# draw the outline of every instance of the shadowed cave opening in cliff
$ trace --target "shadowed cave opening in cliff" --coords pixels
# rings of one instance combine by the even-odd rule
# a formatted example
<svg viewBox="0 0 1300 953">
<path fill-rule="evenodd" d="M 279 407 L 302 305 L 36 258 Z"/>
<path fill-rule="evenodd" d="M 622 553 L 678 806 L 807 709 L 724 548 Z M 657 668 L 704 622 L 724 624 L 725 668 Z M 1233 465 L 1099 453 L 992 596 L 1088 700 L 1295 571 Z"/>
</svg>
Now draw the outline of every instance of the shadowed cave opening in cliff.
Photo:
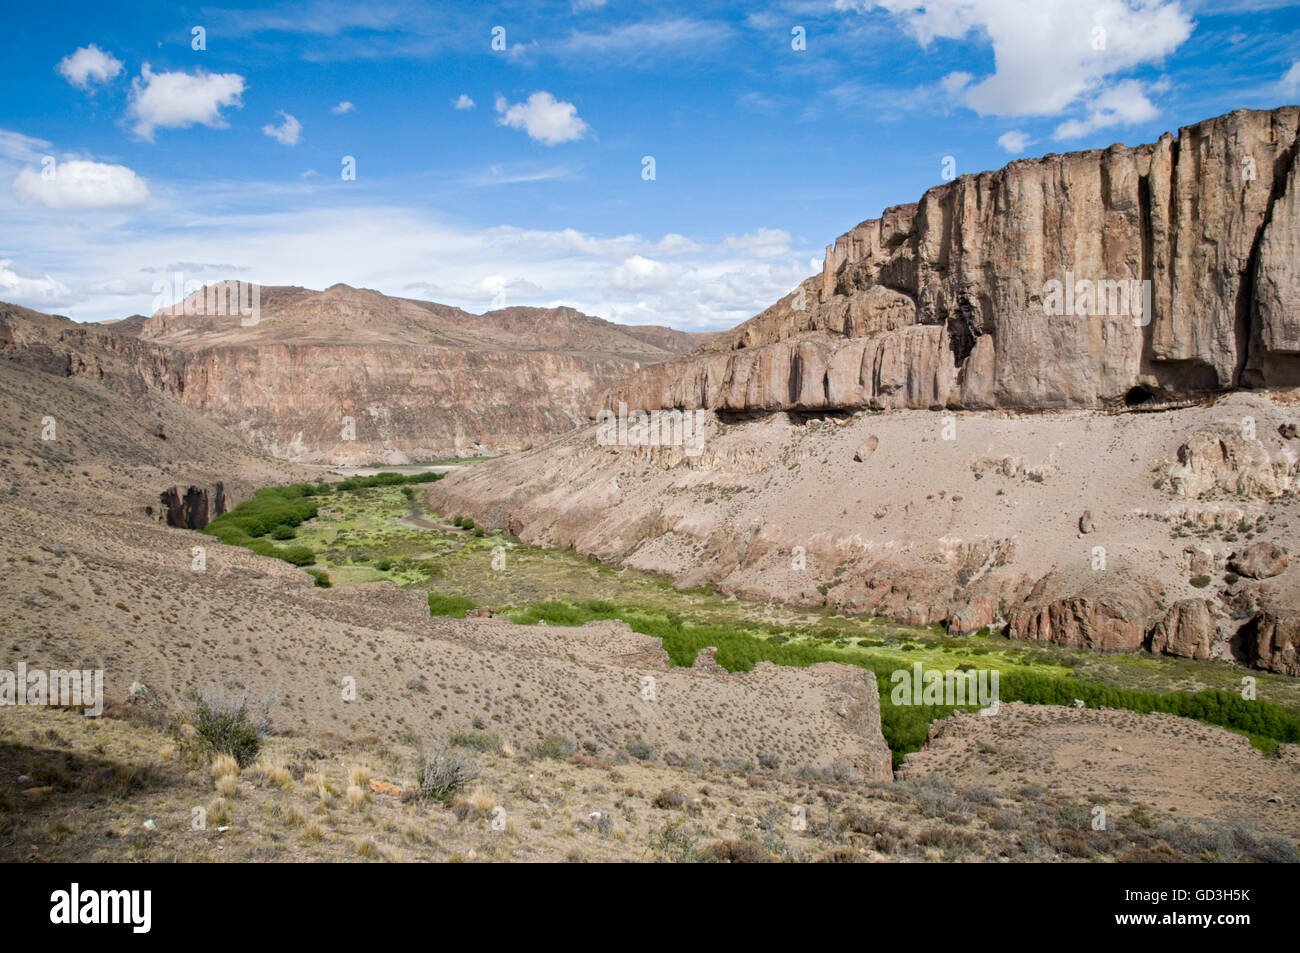
<svg viewBox="0 0 1300 953">
<path fill-rule="evenodd" d="M 1151 391 L 1144 387 L 1140 386 L 1134 386 L 1125 395 L 1124 402 L 1126 407 L 1138 407 L 1150 404 L 1155 401 L 1155 396 Z"/>
</svg>

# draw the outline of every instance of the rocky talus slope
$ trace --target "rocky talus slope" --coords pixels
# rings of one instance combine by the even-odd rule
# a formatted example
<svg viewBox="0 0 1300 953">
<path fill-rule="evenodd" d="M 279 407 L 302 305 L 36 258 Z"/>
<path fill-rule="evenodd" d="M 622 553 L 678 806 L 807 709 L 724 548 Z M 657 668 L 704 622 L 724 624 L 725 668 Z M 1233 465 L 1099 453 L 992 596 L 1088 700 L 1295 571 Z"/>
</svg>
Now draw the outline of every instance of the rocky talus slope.
<svg viewBox="0 0 1300 953">
<path fill-rule="evenodd" d="M 1300 525 L 1300 448 L 1291 428 L 1300 411 L 1295 401 L 1241 392 L 1206 406 L 1142 414 L 957 412 L 948 418 L 925 411 L 863 412 L 850 416 L 778 414 L 735 422 L 706 411 L 699 454 L 680 447 L 602 445 L 593 426 L 529 451 L 453 474 L 426 490 L 432 508 L 509 529 L 527 541 L 573 548 L 601 559 L 666 574 L 684 588 L 710 583 L 741 596 L 883 616 L 909 625 L 942 623 L 957 635 L 990 626 L 1016 637 L 1114 652 L 1144 649 L 1196 658 L 1218 658 L 1300 676 L 1300 572 L 1291 558 Z"/>
<path fill-rule="evenodd" d="M 1288 387 L 1300 384 L 1300 158 L 1300 106 L 1265 111 L 1238 111 L 1189 126 L 1152 144 L 1018 160 L 997 171 L 966 175 L 928 190 L 918 203 L 888 208 L 879 219 L 865 221 L 828 246 L 822 271 L 761 314 L 706 344 L 702 353 L 644 369 L 600 400 L 599 407 L 682 407 L 748 412 L 917 408 L 1016 409 L 1093 408 L 1191 398 L 1241 387 Z M 1142 282 L 1149 282 L 1149 304 L 1143 303 Z"/>
</svg>

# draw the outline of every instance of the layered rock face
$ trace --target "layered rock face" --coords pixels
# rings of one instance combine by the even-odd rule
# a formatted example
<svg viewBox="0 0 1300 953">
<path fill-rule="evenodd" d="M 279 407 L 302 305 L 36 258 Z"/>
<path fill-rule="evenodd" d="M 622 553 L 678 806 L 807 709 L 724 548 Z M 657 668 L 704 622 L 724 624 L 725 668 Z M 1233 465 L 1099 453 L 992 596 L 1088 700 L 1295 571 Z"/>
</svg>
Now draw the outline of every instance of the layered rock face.
<svg viewBox="0 0 1300 953">
<path fill-rule="evenodd" d="M 999 171 L 964 176 L 928 190 L 919 203 L 891 208 L 840 237 L 827 251 L 822 271 L 760 315 L 706 344 L 701 354 L 645 369 L 603 399 L 602 406 L 706 408 L 734 412 L 916 408 L 1090 408 L 1193 397 L 1236 388 L 1300 385 L 1300 185 L 1297 181 L 1299 106 L 1266 111 L 1238 111 L 1166 134 L 1157 143 L 1015 161 Z"/>
<path fill-rule="evenodd" d="M 0 351 L 49 373 L 96 377 L 129 394 L 159 389 L 240 435 L 249 445 L 294 462 L 399 464 L 437 457 L 518 450 L 583 423 L 592 397 L 641 366 L 669 358 L 713 337 L 654 326 L 620 326 L 565 308 L 508 308 L 478 316 L 446 306 L 337 285 L 323 292 L 281 287 L 261 287 L 255 321 L 233 310 L 252 296 L 228 290 L 229 281 L 195 294 L 147 319 L 137 316 L 103 325 L 85 325 L 11 306 L 0 306 Z"/>
</svg>

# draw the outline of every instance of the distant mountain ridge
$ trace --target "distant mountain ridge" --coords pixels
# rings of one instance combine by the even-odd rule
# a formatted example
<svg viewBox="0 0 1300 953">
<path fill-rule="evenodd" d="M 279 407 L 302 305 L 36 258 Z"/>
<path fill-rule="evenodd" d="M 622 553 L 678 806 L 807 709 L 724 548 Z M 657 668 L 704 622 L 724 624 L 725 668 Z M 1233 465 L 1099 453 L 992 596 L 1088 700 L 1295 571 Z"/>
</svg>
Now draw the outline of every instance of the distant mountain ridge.
<svg viewBox="0 0 1300 953">
<path fill-rule="evenodd" d="M 438 457 L 521 449 L 585 422 L 593 395 L 611 387 L 632 371 L 691 350 L 713 336 L 653 326 L 625 327 L 567 308 L 512 307 L 477 315 L 453 307 L 337 284 L 323 291 L 284 286 L 260 287 L 256 322 L 237 313 L 207 314 L 208 290 L 190 295 L 176 308 L 91 326 L 10 306 L 0 316 L 0 347 L 47 371 L 71 375 L 90 373 L 113 380 L 121 390 L 158 387 L 241 436 L 248 444 L 294 462 L 346 464 L 403 463 Z"/>
</svg>

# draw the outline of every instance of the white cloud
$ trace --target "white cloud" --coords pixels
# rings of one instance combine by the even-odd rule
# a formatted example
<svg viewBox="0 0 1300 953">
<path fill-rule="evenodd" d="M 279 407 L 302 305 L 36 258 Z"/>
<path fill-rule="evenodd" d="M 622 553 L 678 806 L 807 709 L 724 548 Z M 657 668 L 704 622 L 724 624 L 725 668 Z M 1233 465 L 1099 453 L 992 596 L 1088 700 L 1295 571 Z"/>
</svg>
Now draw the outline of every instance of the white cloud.
<svg viewBox="0 0 1300 953">
<path fill-rule="evenodd" d="M 1282 94 L 1289 97 L 1293 97 L 1300 93 L 1300 59 L 1295 59 L 1288 70 L 1283 76 L 1279 84 Z"/>
<path fill-rule="evenodd" d="M 136 118 L 134 130 L 140 137 L 152 141 L 155 128 L 181 128 L 198 123 L 214 128 L 227 126 L 219 110 L 225 107 L 242 108 L 241 97 L 245 87 L 244 78 L 238 74 L 209 74 L 200 70 L 192 74 L 178 71 L 154 73 L 145 62 L 140 76 L 133 81 L 128 114 Z"/>
<path fill-rule="evenodd" d="M 283 111 L 279 111 L 282 120 L 279 125 L 268 124 L 262 127 L 262 132 L 266 135 L 275 139 L 283 145 L 292 146 L 297 144 L 300 138 L 301 130 L 301 124 L 295 117 Z"/>
<path fill-rule="evenodd" d="M 108 83 L 123 71 L 123 63 L 110 54 L 100 49 L 92 43 L 67 56 L 58 63 L 56 69 L 71 84 L 82 89 L 89 89 L 94 83 Z"/>
<path fill-rule="evenodd" d="M 1111 78 L 1142 65 L 1158 63 L 1189 38 L 1194 24 L 1179 0 L 1036 0 L 1031 6 L 1018 0 L 836 0 L 837 8 L 864 10 L 879 6 L 900 17 L 920 43 L 927 46 L 936 38 L 962 40 L 972 35 L 976 42 L 992 44 L 996 71 L 972 83 L 958 86 L 957 99 L 982 115 L 1053 115 L 1104 91 Z"/>
<path fill-rule="evenodd" d="M 1009 153 L 1016 154 L 1023 153 L 1030 141 L 1027 134 L 1018 130 L 1011 130 L 1001 135 L 997 141 L 1000 147 Z"/>
<path fill-rule="evenodd" d="M 340 101 L 337 105 L 331 108 L 331 113 L 337 115 L 345 114 L 353 111 L 355 107 L 353 103 L 349 101 Z"/>
<path fill-rule="evenodd" d="M 0 260 L 0 300 L 40 310 L 64 306 L 75 298 L 72 291 L 65 285 L 47 274 L 39 277 L 30 277 L 19 274 L 14 268 L 11 259 Z"/>
<path fill-rule="evenodd" d="M 462 93 L 453 103 L 454 108 L 458 110 L 469 110 L 474 109 L 476 105 L 474 100 L 466 94 Z"/>
<path fill-rule="evenodd" d="M 728 236 L 723 243 L 723 247 L 728 250 L 742 252 L 760 258 L 768 258 L 783 255 L 789 250 L 791 239 L 789 233 L 779 229 L 759 228 L 753 232 L 739 236 Z"/>
<path fill-rule="evenodd" d="M 1141 84 L 1133 79 L 1118 84 L 1102 93 L 1091 102 L 1087 117 L 1083 119 L 1071 119 L 1058 125 L 1053 134 L 1055 139 L 1060 140 L 1080 138 L 1100 129 L 1149 121 L 1157 117 L 1160 113 L 1147 97 Z"/>
<path fill-rule="evenodd" d="M 497 96 L 495 110 L 501 115 L 497 121 L 499 125 L 525 130 L 529 137 L 548 146 L 583 138 L 590 128 L 577 114 L 577 107 L 572 103 L 556 100 L 548 91 L 534 92 L 524 103 L 509 104 L 504 97 Z"/>
<path fill-rule="evenodd" d="M 87 286 L 86 291 L 92 294 L 120 296 L 131 296 L 147 294 L 151 292 L 151 283 L 142 281 L 133 282 L 120 278 L 113 278 L 93 283 Z"/>
<path fill-rule="evenodd" d="M 6 158 L 24 163 L 39 162 L 44 156 L 49 154 L 52 144 L 48 141 L 9 130 L 0 130 L 0 157 Z"/>
<path fill-rule="evenodd" d="M 101 209 L 140 205 L 150 199 L 147 183 L 132 170 L 124 166 L 81 160 L 67 160 L 39 169 L 23 168 L 12 183 L 13 191 L 22 199 L 56 209 Z"/>
<path fill-rule="evenodd" d="M 728 24 L 687 18 L 678 18 L 664 21 L 639 21 L 613 27 L 601 32 L 573 31 L 556 49 L 565 57 L 615 57 L 623 64 L 644 62 L 652 58 L 676 55 L 698 58 L 702 53 L 719 48 L 734 32 Z"/>
</svg>

